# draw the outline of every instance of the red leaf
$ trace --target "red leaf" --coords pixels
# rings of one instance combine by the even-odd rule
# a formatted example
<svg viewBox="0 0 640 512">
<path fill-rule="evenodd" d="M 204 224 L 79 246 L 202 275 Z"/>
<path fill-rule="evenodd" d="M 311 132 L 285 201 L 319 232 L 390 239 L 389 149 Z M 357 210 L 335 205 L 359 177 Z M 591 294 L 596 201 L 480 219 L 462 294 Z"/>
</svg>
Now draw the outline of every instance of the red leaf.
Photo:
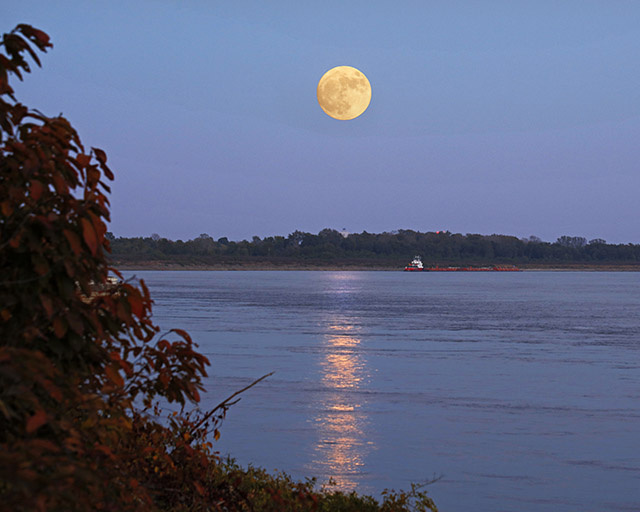
<svg viewBox="0 0 640 512">
<path fill-rule="evenodd" d="M 79 316 L 72 312 L 68 312 L 66 318 L 70 328 L 77 334 L 82 335 L 84 332 L 84 324 Z"/>
<path fill-rule="evenodd" d="M 103 171 L 106 177 L 110 180 L 114 180 L 114 175 L 106 164 L 107 160 L 106 153 L 102 150 L 96 147 L 92 148 L 97 160 L 99 161 L 101 170 Z"/>
<path fill-rule="evenodd" d="M 54 334 L 55 334 L 57 338 L 63 338 L 66 333 L 68 328 L 66 323 L 62 318 L 58 317 L 57 317 L 53 319 L 53 324 Z"/>
<path fill-rule="evenodd" d="M 124 381 L 122 377 L 114 366 L 105 366 L 105 372 L 109 380 L 121 388 L 124 384 Z"/>
<path fill-rule="evenodd" d="M 18 233 L 17 235 L 12 238 L 9 242 L 10 247 L 16 249 L 19 247 L 21 240 L 21 233 Z"/>
<path fill-rule="evenodd" d="M 94 166 L 93 166 L 87 169 L 87 182 L 91 187 L 95 187 L 95 184 L 99 182 L 100 176 L 100 171 Z"/>
<path fill-rule="evenodd" d="M 110 458 L 114 457 L 113 453 L 109 447 L 108 446 L 96 443 L 94 446 L 97 451 L 99 451 Z"/>
<path fill-rule="evenodd" d="M 53 304 L 51 298 L 43 294 L 40 294 L 40 298 L 43 308 L 44 308 L 48 318 L 51 319 L 53 315 Z"/>
<path fill-rule="evenodd" d="M 159 381 L 162 383 L 164 388 L 166 389 L 170 380 L 168 375 L 167 375 L 165 371 L 161 371 L 158 376 Z"/>
<path fill-rule="evenodd" d="M 84 218 L 81 221 L 83 233 L 84 240 L 93 255 L 95 256 L 97 252 L 98 246 L 98 242 L 95 231 L 91 222 Z"/>
<path fill-rule="evenodd" d="M 33 432 L 43 425 L 48 421 L 48 416 L 44 410 L 38 410 L 35 414 L 28 419 L 26 425 L 26 430 L 28 434 Z"/>
<path fill-rule="evenodd" d="M 92 149 L 94 152 L 98 161 L 103 164 L 106 164 L 107 160 L 107 158 L 106 153 L 102 150 L 98 148 L 92 147 Z"/>
<path fill-rule="evenodd" d="M 128 298 L 132 313 L 139 318 L 142 317 L 144 309 L 142 301 L 140 297 L 136 295 L 132 295 L 128 297 Z"/>
<path fill-rule="evenodd" d="M 94 215 L 91 215 L 94 229 L 97 235 L 99 240 L 102 240 L 107 230 L 106 225 L 100 219 L 100 218 Z"/>
<path fill-rule="evenodd" d="M 42 385 L 52 398 L 59 402 L 62 401 L 63 396 L 61 390 L 54 384 L 50 380 L 46 379 L 42 381 Z"/>
<path fill-rule="evenodd" d="M 175 328 L 170 330 L 172 331 L 170 332 L 174 332 L 176 333 L 182 337 L 188 342 L 191 343 L 192 341 L 191 337 L 190 336 L 186 331 L 182 329 Z"/>
<path fill-rule="evenodd" d="M 68 185 L 63 176 L 57 173 L 52 176 L 52 178 L 55 189 L 58 194 L 65 195 L 68 193 Z"/>
<path fill-rule="evenodd" d="M 77 161 L 81 168 L 82 167 L 86 167 L 90 162 L 91 158 L 89 155 L 83 154 L 79 154 L 76 158 Z"/>
<path fill-rule="evenodd" d="M 82 253 L 83 251 L 80 239 L 74 232 L 68 230 L 64 230 L 63 233 L 67 240 L 74 254 L 78 255 Z"/>
<path fill-rule="evenodd" d="M 0 208 L 2 212 L 6 217 L 10 216 L 13 211 L 13 207 L 12 207 L 10 202 L 9 201 L 5 201 L 0 204 Z"/>
<path fill-rule="evenodd" d="M 130 378 L 133 374 L 133 367 L 130 362 L 125 361 L 121 360 L 120 359 L 119 364 L 121 368 L 125 373 L 126 376 Z"/>
<path fill-rule="evenodd" d="M 29 25 L 24 24 L 20 24 L 17 28 L 28 38 L 37 42 L 40 48 L 48 47 L 53 46 L 49 43 L 50 37 L 46 33 Z"/>
<path fill-rule="evenodd" d="M 39 200 L 43 193 L 45 189 L 44 185 L 39 181 L 35 180 L 31 182 L 30 189 L 30 195 L 35 201 Z"/>
</svg>

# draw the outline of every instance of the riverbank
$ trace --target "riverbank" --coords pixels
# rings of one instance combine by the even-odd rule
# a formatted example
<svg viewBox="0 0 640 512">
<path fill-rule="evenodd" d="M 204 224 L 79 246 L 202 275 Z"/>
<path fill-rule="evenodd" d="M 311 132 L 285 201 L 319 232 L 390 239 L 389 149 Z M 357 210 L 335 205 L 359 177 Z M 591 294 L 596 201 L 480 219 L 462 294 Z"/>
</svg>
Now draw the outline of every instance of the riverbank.
<svg viewBox="0 0 640 512">
<path fill-rule="evenodd" d="M 385 264 L 352 263 L 337 264 L 318 262 L 307 263 L 299 262 L 276 263 L 270 262 L 224 262 L 212 264 L 208 263 L 183 263 L 151 260 L 138 262 L 114 262 L 113 265 L 120 270 L 133 271 L 139 270 L 174 271 L 304 271 L 402 271 L 404 267 Z M 534 264 L 515 265 L 523 271 L 580 271 L 603 272 L 640 272 L 640 263 L 635 265 L 625 264 L 616 265 L 612 264 L 595 265 L 591 264 L 570 263 L 564 264 L 551 263 L 546 265 Z"/>
</svg>

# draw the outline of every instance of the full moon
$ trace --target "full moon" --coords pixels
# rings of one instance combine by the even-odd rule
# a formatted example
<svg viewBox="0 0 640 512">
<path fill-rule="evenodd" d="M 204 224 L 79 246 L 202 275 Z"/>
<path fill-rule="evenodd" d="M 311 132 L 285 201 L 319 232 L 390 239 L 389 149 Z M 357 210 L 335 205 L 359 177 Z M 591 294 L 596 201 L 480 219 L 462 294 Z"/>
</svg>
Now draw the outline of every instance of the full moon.
<svg viewBox="0 0 640 512">
<path fill-rule="evenodd" d="M 371 98 L 371 86 L 366 76 L 358 69 L 348 66 L 339 66 L 331 69 L 322 76 L 317 86 L 317 97 L 319 105 L 327 115 L 339 120 L 351 120 L 361 115 L 368 108 Z"/>
</svg>

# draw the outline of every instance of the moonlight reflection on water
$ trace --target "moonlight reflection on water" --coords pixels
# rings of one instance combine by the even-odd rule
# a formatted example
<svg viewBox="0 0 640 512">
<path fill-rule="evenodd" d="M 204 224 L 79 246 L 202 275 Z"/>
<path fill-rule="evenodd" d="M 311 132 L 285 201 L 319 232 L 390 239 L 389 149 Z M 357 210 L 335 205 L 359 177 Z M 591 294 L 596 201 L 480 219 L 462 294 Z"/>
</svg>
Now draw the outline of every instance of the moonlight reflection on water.
<svg viewBox="0 0 640 512">
<path fill-rule="evenodd" d="M 315 448 L 314 464 L 325 468 L 325 474 L 330 475 L 338 490 L 348 492 L 355 489 L 358 482 L 354 477 L 362 472 L 366 455 L 373 448 L 372 443 L 365 438 L 363 427 L 368 423 L 367 416 L 362 409 L 358 392 L 364 380 L 369 377 L 363 355 L 358 353 L 359 340 L 355 328 L 342 319 L 329 325 L 330 334 L 326 335 L 323 350 L 325 357 L 320 364 L 324 389 L 320 414 L 313 421 L 318 434 L 318 442 Z"/>
</svg>

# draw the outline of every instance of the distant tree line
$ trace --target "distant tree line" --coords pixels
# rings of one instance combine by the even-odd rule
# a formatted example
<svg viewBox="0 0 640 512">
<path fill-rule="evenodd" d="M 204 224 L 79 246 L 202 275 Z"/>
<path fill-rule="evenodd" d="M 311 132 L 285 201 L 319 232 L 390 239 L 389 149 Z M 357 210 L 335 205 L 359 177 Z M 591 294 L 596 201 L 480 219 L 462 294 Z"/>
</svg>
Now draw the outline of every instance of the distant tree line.
<svg viewBox="0 0 640 512">
<path fill-rule="evenodd" d="M 132 263 L 146 261 L 157 261 L 200 264 L 228 263 L 249 261 L 262 262 L 270 261 L 275 263 L 306 262 L 337 264 L 361 263 L 373 261 L 380 265 L 401 265 L 415 255 L 420 255 L 426 265 L 443 264 L 555 264 L 559 263 L 610 264 L 640 264 L 640 244 L 607 244 L 605 240 L 571 236 L 562 236 L 552 243 L 533 236 L 523 239 L 505 235 L 456 234 L 449 232 L 423 232 L 404 230 L 374 234 L 365 232 L 347 235 L 333 229 L 323 229 L 317 234 L 295 231 L 287 236 L 254 237 L 250 240 L 232 241 L 225 237 L 216 240 L 206 233 L 187 241 L 172 241 L 155 234 L 149 237 L 116 238 L 109 232 L 113 259 L 120 263 Z"/>
</svg>

